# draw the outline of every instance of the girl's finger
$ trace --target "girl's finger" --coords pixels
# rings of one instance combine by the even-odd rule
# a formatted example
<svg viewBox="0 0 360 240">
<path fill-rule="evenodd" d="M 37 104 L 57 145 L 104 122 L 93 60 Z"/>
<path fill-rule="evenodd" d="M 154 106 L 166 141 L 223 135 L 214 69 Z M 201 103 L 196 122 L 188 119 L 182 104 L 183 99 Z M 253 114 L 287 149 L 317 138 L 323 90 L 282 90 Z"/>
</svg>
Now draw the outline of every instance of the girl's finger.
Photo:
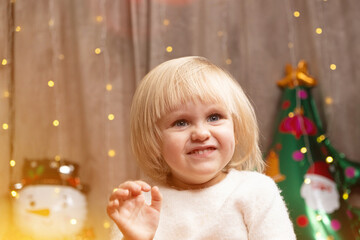
<svg viewBox="0 0 360 240">
<path fill-rule="evenodd" d="M 158 187 L 157 188 L 156 186 L 151 189 L 151 207 L 152 207 L 157 210 L 160 211 L 161 209 L 162 200 L 162 196 Z"/>
<path fill-rule="evenodd" d="M 129 190 L 127 189 L 116 188 L 111 195 L 109 200 L 112 201 L 116 199 L 124 200 L 128 199 L 129 195 Z"/>
</svg>

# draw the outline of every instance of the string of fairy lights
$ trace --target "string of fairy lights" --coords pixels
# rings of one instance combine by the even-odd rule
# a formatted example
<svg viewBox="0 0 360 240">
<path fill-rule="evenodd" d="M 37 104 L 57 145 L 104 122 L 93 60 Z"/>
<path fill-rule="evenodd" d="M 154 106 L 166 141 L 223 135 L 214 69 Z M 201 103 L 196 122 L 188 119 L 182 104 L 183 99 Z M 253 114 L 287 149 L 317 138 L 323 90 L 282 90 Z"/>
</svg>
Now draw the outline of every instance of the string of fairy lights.
<svg viewBox="0 0 360 240">
<path fill-rule="evenodd" d="M 329 62 L 332 60 L 331 51 L 329 51 L 327 43 L 328 42 L 328 38 L 324 23 L 324 10 L 327 4 L 329 4 L 327 0 L 318 0 L 316 6 L 320 9 L 316 9 L 317 22 L 318 26 L 315 27 L 314 32 L 319 39 L 321 48 L 320 51 L 321 56 L 321 60 L 325 62 L 325 68 L 321 68 L 323 79 L 325 79 L 329 82 L 328 86 L 332 85 L 333 76 L 332 72 L 337 69 L 337 63 L 333 62 Z M 297 44 L 296 42 L 297 38 L 295 29 L 296 21 L 300 19 L 302 15 L 300 10 L 296 10 L 292 5 L 292 1 L 286 1 L 287 5 L 288 12 L 289 32 L 289 41 L 288 45 L 291 59 L 291 64 L 296 66 L 297 62 L 297 58 L 299 55 L 299 53 L 295 51 L 297 50 Z M 313 162 L 312 156 L 309 150 L 310 149 L 309 136 L 306 134 L 304 134 L 304 138 L 305 146 L 300 149 L 301 154 L 306 154 L 307 160 L 311 165 Z M 326 95 L 323 100 L 327 107 L 331 107 L 334 101 L 332 95 L 335 93 L 331 92 L 332 93 Z M 301 108 L 301 101 L 300 94 L 296 93 L 296 104 L 298 109 Z M 325 162 L 329 164 L 333 163 L 334 159 L 330 155 L 325 158 Z M 321 135 L 317 138 L 317 142 L 322 142 L 326 139 L 326 135 Z M 346 191 L 342 195 L 343 200 L 347 200 L 350 194 Z M 304 123 L 302 123 L 301 125 L 303 133 L 306 133 Z M 304 183 L 310 184 L 310 179 L 304 178 Z M 295 113 L 289 112 L 289 117 Z M 327 88 L 327 93 L 330 91 Z M 345 154 L 341 153 L 342 157 Z"/>
<path fill-rule="evenodd" d="M 296 35 L 297 32 L 295 31 L 297 22 L 301 17 L 301 11 L 296 9 L 292 5 L 292 1 L 286 1 L 288 21 L 289 25 L 289 39 L 288 46 L 290 54 L 291 62 L 292 67 L 297 65 L 297 58 L 299 54 L 297 50 L 298 43 L 296 42 L 298 38 Z M 323 36 L 325 32 L 322 26 L 324 26 L 323 21 L 323 4 L 327 4 L 328 0 L 318 0 L 318 1 L 322 10 L 316 11 L 317 15 L 320 11 L 320 19 L 318 19 L 318 26 L 316 26 L 314 30 L 314 34 L 319 37 L 324 37 L 320 40 L 324 42 L 324 44 L 322 44 L 323 48 L 320 52 L 327 52 L 328 50 L 326 44 L 327 38 Z M 309 137 L 307 134 L 304 135 L 305 146 L 300 149 L 301 153 L 307 154 L 307 159 L 311 165 L 313 163 L 312 156 L 308 150 L 310 148 Z M 301 109 L 301 101 L 300 94 L 296 93 L 296 103 L 297 109 Z M 333 102 L 332 97 L 326 96 L 324 100 L 327 105 L 331 105 Z M 336 70 L 336 63 L 330 63 L 328 70 L 332 71 Z M 326 157 L 326 163 L 331 163 L 333 160 L 331 156 Z M 318 139 L 318 143 L 324 140 L 326 136 L 322 135 Z M 302 132 L 306 133 L 305 125 L 301 123 Z M 329 59 L 327 56 L 321 60 L 327 61 Z M 330 76 L 329 79 L 331 79 L 331 71 L 328 75 Z M 309 181 L 305 178 L 305 182 Z"/>
</svg>

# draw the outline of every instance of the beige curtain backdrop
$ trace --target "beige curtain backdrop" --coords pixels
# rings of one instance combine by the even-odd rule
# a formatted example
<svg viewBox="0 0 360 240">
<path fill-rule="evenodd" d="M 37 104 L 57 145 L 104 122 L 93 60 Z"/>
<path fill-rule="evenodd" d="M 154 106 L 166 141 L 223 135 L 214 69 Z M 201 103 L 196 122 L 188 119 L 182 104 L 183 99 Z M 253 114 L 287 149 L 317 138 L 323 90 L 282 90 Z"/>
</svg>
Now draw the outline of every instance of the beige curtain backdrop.
<svg viewBox="0 0 360 240">
<path fill-rule="evenodd" d="M 279 108 L 281 92 L 275 82 L 283 77 L 285 64 L 290 63 L 295 66 L 299 60 L 304 59 L 309 63 L 309 71 L 319 82 L 313 93 L 328 135 L 334 146 L 354 161 L 360 161 L 360 69 L 358 63 L 360 56 L 360 2 L 356 0 L 272 0 L 69 0 L 0 0 L 0 120 L 0 238 L 7 229 L 11 213 L 10 197 L 8 187 L 11 181 L 19 181 L 21 177 L 21 168 L 24 158 L 53 158 L 57 155 L 80 164 L 80 180 L 91 187 L 87 196 L 89 212 L 87 226 L 92 227 L 98 239 L 107 239 L 109 219 L 105 210 L 109 194 L 116 185 L 127 179 L 136 179 L 140 177 L 140 172 L 133 160 L 129 143 L 129 110 L 133 94 L 137 84 L 148 71 L 165 60 L 188 55 L 201 55 L 228 70 L 240 83 L 254 104 L 258 118 L 261 132 L 261 147 L 264 153 L 271 141 L 274 130 L 274 120 Z M 10 172 L 9 159 L 14 159 L 17 163 Z M 52 124 L 55 119 L 61 123 L 56 127 Z M 108 114 L 114 114 L 114 120 L 108 120 Z M 109 156 L 109 150 L 115 150 L 115 156 Z M 336 70 L 329 69 L 331 64 L 336 64 Z M 54 87 L 47 86 L 50 80 L 54 82 Z M 321 34 L 316 33 L 317 28 L 323 29 Z M 295 11 L 299 12 L 299 17 L 294 16 Z"/>
</svg>

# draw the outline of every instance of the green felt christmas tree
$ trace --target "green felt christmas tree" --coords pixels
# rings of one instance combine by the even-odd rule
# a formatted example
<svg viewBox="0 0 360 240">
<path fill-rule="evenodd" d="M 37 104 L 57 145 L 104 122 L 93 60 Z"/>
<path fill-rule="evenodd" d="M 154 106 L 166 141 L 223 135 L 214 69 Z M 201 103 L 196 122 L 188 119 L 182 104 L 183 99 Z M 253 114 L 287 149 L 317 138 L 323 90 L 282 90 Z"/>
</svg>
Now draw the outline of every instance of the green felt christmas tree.
<svg viewBox="0 0 360 240">
<path fill-rule="evenodd" d="M 266 158 L 267 165 L 266 174 L 270 176 L 277 182 L 289 210 L 294 226 L 297 238 L 303 240 L 311 239 L 338 240 L 347 240 L 360 239 L 359 232 L 359 217 L 358 210 L 349 205 L 347 200 L 352 189 L 360 184 L 360 165 L 348 160 L 345 155 L 336 151 L 325 134 L 310 90 L 316 85 L 316 80 L 308 74 L 307 65 L 304 61 L 300 61 L 296 70 L 289 65 L 286 68 L 286 77 L 277 83 L 284 90 L 281 102 L 281 109 L 276 122 L 276 132 Z"/>
</svg>

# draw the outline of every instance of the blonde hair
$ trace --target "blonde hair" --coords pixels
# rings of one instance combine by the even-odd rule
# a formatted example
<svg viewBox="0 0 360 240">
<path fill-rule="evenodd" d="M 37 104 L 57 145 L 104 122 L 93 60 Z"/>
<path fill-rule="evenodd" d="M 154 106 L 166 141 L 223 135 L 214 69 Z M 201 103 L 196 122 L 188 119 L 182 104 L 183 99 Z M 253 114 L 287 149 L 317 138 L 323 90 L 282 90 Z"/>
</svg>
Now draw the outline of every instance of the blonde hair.
<svg viewBox="0 0 360 240">
<path fill-rule="evenodd" d="M 205 58 L 201 57 L 183 57 L 165 62 L 157 66 L 144 77 L 137 89 L 132 102 L 130 118 L 131 124 L 131 140 L 132 148 L 136 158 L 144 172 L 154 179 L 159 180 L 164 182 L 171 170 L 161 155 L 161 134 L 158 124 L 160 118 L 178 106 L 187 102 L 199 100 L 208 103 L 222 103 L 230 112 L 234 122 L 235 140 L 236 145 L 233 157 L 224 170 L 232 168 L 240 170 L 254 170 L 262 172 L 264 167 L 264 162 L 258 145 L 259 133 L 255 113 L 248 99 L 239 84 L 234 80 L 230 74 L 213 64 Z"/>
</svg>

